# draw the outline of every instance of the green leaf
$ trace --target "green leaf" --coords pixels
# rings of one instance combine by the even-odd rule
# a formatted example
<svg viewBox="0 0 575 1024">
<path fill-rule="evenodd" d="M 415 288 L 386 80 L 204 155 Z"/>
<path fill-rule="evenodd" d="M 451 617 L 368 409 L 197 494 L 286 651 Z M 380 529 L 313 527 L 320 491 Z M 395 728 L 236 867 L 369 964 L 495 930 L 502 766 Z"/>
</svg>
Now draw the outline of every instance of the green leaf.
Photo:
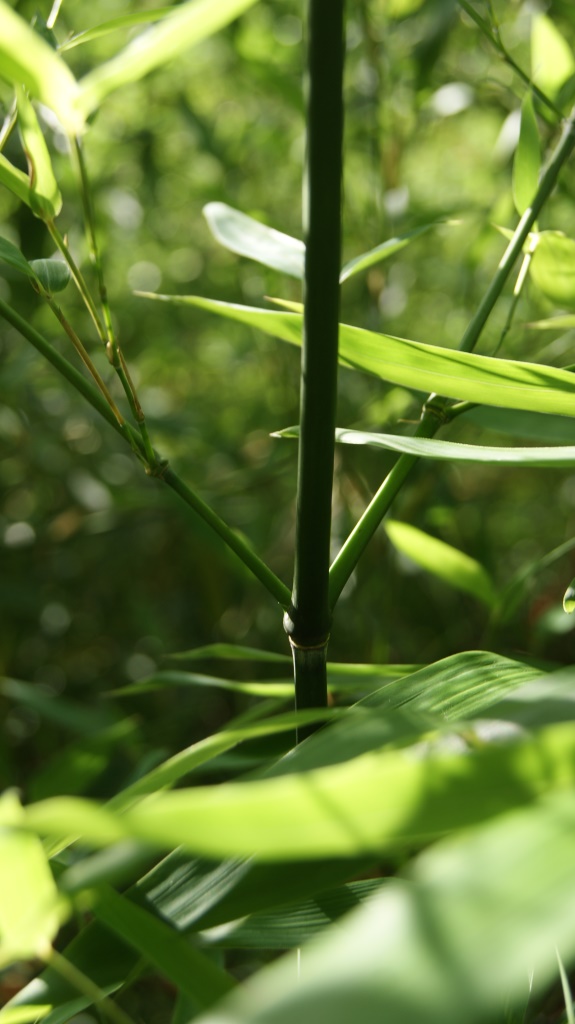
<svg viewBox="0 0 575 1024">
<path fill-rule="evenodd" d="M 566 613 L 571 614 L 575 611 L 575 579 L 572 580 L 564 594 L 563 601 L 563 608 Z"/>
<path fill-rule="evenodd" d="M 26 205 L 31 206 L 31 200 L 30 183 L 28 177 L 20 170 L 11 164 L 1 152 L 0 155 L 0 183 L 4 185 Z"/>
<path fill-rule="evenodd" d="M 53 171 L 47 146 L 32 105 L 24 89 L 16 85 L 16 91 L 18 110 L 18 124 L 23 147 L 28 163 L 30 182 L 30 204 L 33 214 L 45 221 L 52 221 L 62 209 L 62 198 Z"/>
<path fill-rule="evenodd" d="M 496 820 L 470 833 L 438 843 L 415 862 L 407 879 L 391 879 L 383 891 L 301 952 L 301 973 L 294 953 L 272 964 L 250 979 L 214 1012 L 200 1017 L 197 1024 L 277 1024 L 316 1024 L 320 1007 L 322 1020 L 337 1024 L 359 1021 L 363 1024 L 477 1024 L 508 1019 L 505 1009 L 524 1000 L 529 986 L 542 993 L 557 975 L 556 946 L 568 964 L 575 958 L 575 941 L 572 924 L 575 907 L 573 860 L 575 856 L 575 796 L 567 793 L 534 807 Z M 528 981 L 535 964 L 535 977 Z"/>
<path fill-rule="evenodd" d="M 541 158 L 539 134 L 531 94 L 527 94 L 522 104 L 520 134 L 513 165 L 513 196 L 516 209 L 521 216 L 529 208 L 537 190 L 538 184 Z"/>
<path fill-rule="evenodd" d="M 401 552 L 424 569 L 456 588 L 470 594 L 491 608 L 495 602 L 496 594 L 493 582 L 484 567 L 474 559 L 444 542 L 423 532 L 410 524 L 392 520 L 384 520 L 384 527 L 394 546 Z"/>
<path fill-rule="evenodd" d="M 176 8 L 170 16 L 134 39 L 118 55 L 91 72 L 80 81 L 79 107 L 85 116 L 96 110 L 107 95 L 121 87 L 138 81 L 154 69 L 161 66 L 220 29 L 253 5 L 256 0 L 218 0 L 217 5 L 211 0 L 189 0 Z"/>
<path fill-rule="evenodd" d="M 0 76 L 17 86 L 24 86 L 32 96 L 41 101 L 57 115 L 63 126 L 70 133 L 77 134 L 83 129 L 84 120 L 77 106 L 78 88 L 76 81 L 70 70 L 48 43 L 25 22 L 4 0 L 0 0 Z"/>
<path fill-rule="evenodd" d="M 77 834 L 86 843 L 103 846 L 131 837 L 161 848 L 178 846 L 208 857 L 251 856 L 267 861 L 369 855 L 376 857 L 386 850 L 411 847 L 533 801 L 542 794 L 573 787 L 575 780 L 575 729 L 572 723 L 551 726 L 520 742 L 487 746 L 477 751 L 454 754 L 431 753 L 414 757 L 409 748 L 366 754 L 346 763 L 302 774 L 159 793 L 118 813 L 85 799 L 60 797 L 26 807 L 26 826 L 43 835 Z"/>
<path fill-rule="evenodd" d="M 558 950 L 557 955 L 562 988 L 566 1009 L 567 1024 L 575 1024 L 575 1008 L 568 977 L 566 970 Z"/>
<path fill-rule="evenodd" d="M 45 955 L 58 930 L 62 916 L 63 904 L 56 887 L 41 843 L 36 836 L 26 830 L 23 811 L 14 792 L 8 790 L 0 798 L 0 969 L 15 961 Z"/>
<path fill-rule="evenodd" d="M 340 325 L 340 359 L 346 364 L 373 374 L 385 380 L 420 391 L 433 392 L 457 399 L 510 408 L 575 416 L 575 376 L 567 372 L 542 365 L 500 359 L 447 349 L 383 335 L 346 325 Z M 199 307 L 256 328 L 298 346 L 301 342 L 302 314 L 271 311 L 192 296 L 168 296 L 149 293 L 136 293 L 151 299 Z"/>
<path fill-rule="evenodd" d="M 292 682 L 262 682 L 258 681 L 252 682 L 229 680 L 197 673 L 169 670 L 158 672 L 133 684 L 109 692 L 108 696 L 117 697 L 156 691 L 168 687 L 207 687 L 248 694 L 253 696 L 283 699 L 293 697 L 294 687 Z"/>
<path fill-rule="evenodd" d="M 218 966 L 203 953 L 191 945 L 186 938 L 160 919 L 108 887 L 99 891 L 94 911 L 98 919 L 135 949 L 183 992 L 195 998 L 202 1008 L 210 1006 L 234 987 L 235 983 L 231 976 Z"/>
<path fill-rule="evenodd" d="M 496 409 L 492 407 L 475 407 L 465 413 L 466 421 L 470 421 L 483 428 L 515 437 L 533 439 L 544 444 L 564 444 L 575 443 L 575 426 L 570 418 L 558 416 L 510 410 Z"/>
<path fill-rule="evenodd" d="M 34 278 L 35 274 L 29 263 L 17 247 L 4 238 L 0 237 L 0 260 L 29 277 Z"/>
<path fill-rule="evenodd" d="M 533 19 L 531 41 L 531 60 L 532 78 L 535 84 L 552 100 L 556 99 L 561 88 L 575 71 L 575 60 L 570 46 L 552 20 L 543 14 L 538 14 Z"/>
<path fill-rule="evenodd" d="M 254 260 L 266 266 L 299 279 L 303 279 L 305 254 L 305 246 L 303 242 L 267 226 L 221 202 L 211 202 L 205 206 L 203 211 L 211 231 L 217 241 L 230 251 Z"/>
<path fill-rule="evenodd" d="M 399 236 L 389 239 L 376 247 L 348 261 L 341 270 L 340 283 L 343 283 L 351 277 L 367 268 L 385 260 L 404 248 L 413 240 L 430 230 L 441 225 L 433 223 L 425 225 Z"/>
<path fill-rule="evenodd" d="M 500 465 L 550 467 L 569 467 L 575 465 L 575 445 L 544 447 L 493 447 L 398 435 L 381 434 L 343 429 L 337 429 L 336 438 L 339 443 L 366 445 L 437 460 Z M 277 436 L 298 436 L 295 432 L 298 428 L 289 428 L 280 432 Z"/>
<path fill-rule="evenodd" d="M 243 660 L 284 664 L 292 664 L 292 659 L 289 655 L 265 651 L 240 645 L 221 643 L 216 643 L 181 652 L 171 653 L 165 656 L 170 660 L 178 660 L 187 661 L 204 659 Z"/>
<path fill-rule="evenodd" d="M 67 286 L 71 279 L 71 274 L 70 269 L 64 261 L 58 258 L 40 259 L 30 261 L 30 265 L 36 276 L 44 288 L 50 295 L 64 290 Z"/>
<path fill-rule="evenodd" d="M 525 325 L 530 329 L 541 330 L 569 330 L 575 328 L 575 314 L 567 314 L 529 323 Z"/>
<path fill-rule="evenodd" d="M 64 52 L 124 28 L 130 28 L 142 24 L 147 24 L 162 20 L 177 10 L 177 6 L 169 6 L 158 9 L 151 9 L 135 12 L 117 17 L 92 28 L 81 32 L 74 35 L 59 46 L 59 51 Z"/>
<path fill-rule="evenodd" d="M 558 305 L 568 308 L 575 308 L 575 241 L 558 231 L 545 231 L 540 234 L 530 269 L 531 279 L 546 297 Z"/>
</svg>

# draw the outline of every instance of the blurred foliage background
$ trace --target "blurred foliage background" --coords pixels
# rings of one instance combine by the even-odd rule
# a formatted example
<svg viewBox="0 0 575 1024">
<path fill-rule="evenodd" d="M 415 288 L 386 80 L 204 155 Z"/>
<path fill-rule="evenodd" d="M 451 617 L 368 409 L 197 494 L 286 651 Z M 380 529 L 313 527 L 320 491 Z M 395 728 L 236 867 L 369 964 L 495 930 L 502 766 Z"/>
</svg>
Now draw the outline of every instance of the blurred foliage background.
<svg viewBox="0 0 575 1024">
<path fill-rule="evenodd" d="M 286 583 L 290 582 L 294 518 L 296 444 L 268 435 L 298 421 L 298 351 L 201 311 L 150 303 L 133 295 L 136 290 L 189 293 L 262 306 L 267 295 L 299 299 L 299 285 L 220 248 L 210 235 L 201 211 L 208 201 L 221 200 L 287 233 L 302 237 L 301 182 L 304 155 L 302 0 L 263 0 L 231 27 L 104 103 L 85 141 L 110 302 L 157 448 L 229 523 L 244 533 Z M 286 652 L 280 609 L 206 528 L 158 482 L 146 478 L 123 444 L 17 333 L 2 323 L 0 334 L 0 673 L 12 679 L 1 690 L 0 777 L 34 797 L 65 790 L 104 796 L 162 757 L 214 729 L 246 702 L 205 690 L 169 690 L 116 702 L 103 699 L 110 690 L 147 676 L 167 653 L 219 640 Z M 514 227 L 511 168 L 525 86 L 453 0 L 353 0 L 348 9 L 348 44 L 344 259 L 421 225 L 436 224 L 391 260 L 353 279 L 342 291 L 342 320 L 428 343 L 455 346 L 497 266 L 506 242 L 495 226 Z M 424 663 L 473 646 L 559 663 L 572 658 L 574 620 L 561 611 L 561 597 L 575 570 L 573 553 L 532 574 L 515 608 L 491 623 L 486 608 L 397 555 L 381 530 L 344 594 L 335 616 L 330 653 L 332 660 Z M 395 504 L 394 517 L 407 520 L 480 560 L 502 592 L 517 572 L 575 535 L 575 476 L 571 471 L 420 464 Z M 418 418 L 421 396 L 342 369 L 339 425 L 382 431 Z M 340 545 L 394 460 L 384 452 L 343 447 L 338 450 L 333 549 Z M 501 354 L 565 367 L 573 362 L 571 334 L 537 334 L 524 325 L 554 311 L 552 305 L 528 285 Z M 532 18 L 545 12 L 574 46 L 575 16 L 570 1 L 499 0 L 494 6 L 506 47 L 529 74 Z M 65 202 L 59 223 L 78 259 L 89 265 L 79 195 L 63 135 L 49 122 L 46 128 Z M 1 231 L 31 259 L 53 254 L 43 226 L 3 188 L 0 192 Z M 159 5 L 109 0 L 64 0 L 56 28 L 57 39 L 137 8 Z M 449 438 L 495 444 L 524 440 L 519 420 L 485 415 L 457 420 Z M 58 339 L 55 322 L 24 281 L 4 268 L 0 293 L 50 338 Z M 568 167 L 540 225 L 575 235 L 575 169 Z M 68 51 L 69 63 L 78 76 L 116 52 L 130 34 L 122 31 Z M 122 401 L 84 311 L 69 288 L 61 302 L 117 397 Z M 494 352 L 512 299 L 508 288 L 477 350 Z M 26 19 L 50 13 L 44 0 L 13 4 Z M 26 166 L 15 133 L 6 151 L 12 162 Z M 544 144 L 555 131 L 538 110 Z M 567 420 L 555 440 L 575 443 Z"/>
</svg>

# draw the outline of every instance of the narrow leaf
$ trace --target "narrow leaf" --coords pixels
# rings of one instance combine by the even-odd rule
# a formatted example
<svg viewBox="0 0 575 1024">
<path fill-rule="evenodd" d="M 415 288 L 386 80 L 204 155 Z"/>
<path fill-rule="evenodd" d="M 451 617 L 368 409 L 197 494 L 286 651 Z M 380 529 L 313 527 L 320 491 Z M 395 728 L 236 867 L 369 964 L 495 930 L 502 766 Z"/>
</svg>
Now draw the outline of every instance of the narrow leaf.
<svg viewBox="0 0 575 1024">
<path fill-rule="evenodd" d="M 558 231 L 545 231 L 540 234 L 530 270 L 531 278 L 544 295 L 558 305 L 568 308 L 575 308 L 575 241 Z"/>
<path fill-rule="evenodd" d="M 11 164 L 1 152 L 0 154 L 0 183 L 6 187 L 23 202 L 27 205 L 31 207 L 31 198 L 30 183 L 28 177 L 22 171 Z"/>
<path fill-rule="evenodd" d="M 530 329 L 541 330 L 569 330 L 575 327 L 575 314 L 567 314 L 529 323 L 525 325 Z"/>
<path fill-rule="evenodd" d="M 553 725 L 520 742 L 489 745 L 477 751 L 454 754 L 436 753 L 415 757 L 409 749 L 365 754 L 341 765 L 269 779 L 159 793 L 119 813 L 79 798 L 55 798 L 29 806 L 25 811 L 27 826 L 43 835 L 77 834 L 90 844 L 104 846 L 130 837 L 164 848 L 178 846 L 207 857 L 252 856 L 268 861 L 363 855 L 379 856 L 386 850 L 413 846 L 533 801 L 542 794 L 573 787 L 575 780 L 575 729 L 572 723 Z"/>
<path fill-rule="evenodd" d="M 119 688 L 109 692 L 108 696 L 116 697 L 151 692 L 170 687 L 203 687 L 219 689 L 261 697 L 271 697 L 281 699 L 293 697 L 293 682 L 237 681 L 191 672 L 167 670 L 159 672 L 128 686 Z"/>
<path fill-rule="evenodd" d="M 340 283 L 343 283 L 351 277 L 367 268 L 387 259 L 410 244 L 411 241 L 439 225 L 433 223 L 422 226 L 402 235 L 389 239 L 372 249 L 348 261 L 342 269 L 340 276 Z"/>
<path fill-rule="evenodd" d="M 539 134 L 531 94 L 527 94 L 522 104 L 520 132 L 518 144 L 515 154 L 513 166 L 513 196 L 516 209 L 521 216 L 529 208 L 537 190 L 541 158 Z"/>
<path fill-rule="evenodd" d="M 575 60 L 570 46 L 552 20 L 543 14 L 538 14 L 533 19 L 531 41 L 531 59 L 532 77 L 535 84 L 552 100 L 556 99 L 561 88 L 575 71 Z"/>
<path fill-rule="evenodd" d="M 265 225 L 221 202 L 213 202 L 206 205 L 203 211 L 211 231 L 217 241 L 230 251 L 254 260 L 266 266 L 303 280 L 305 253 L 305 243 Z"/>
<path fill-rule="evenodd" d="M 57 115 L 65 129 L 75 135 L 83 129 L 83 119 L 76 105 L 78 90 L 76 80 L 66 65 L 48 43 L 25 22 L 4 0 L 0 0 L 0 75 L 13 84 L 25 87 L 33 97 L 41 101 Z"/>
<path fill-rule="evenodd" d="M 189 0 L 176 8 L 170 16 L 134 39 L 118 55 L 89 73 L 80 82 L 79 106 L 85 117 L 97 108 L 106 96 L 120 87 L 138 81 L 154 69 L 165 64 L 189 48 L 222 28 L 250 7 L 256 0 L 220 0 L 215 4 L 210 0 Z"/>
<path fill-rule="evenodd" d="M 47 146 L 32 105 L 24 89 L 16 85 L 18 112 L 18 124 L 23 147 L 28 161 L 30 184 L 30 203 L 32 211 L 36 216 L 45 221 L 52 221 L 60 212 L 62 205 L 62 198 L 53 171 Z"/>
<path fill-rule="evenodd" d="M 17 247 L 4 238 L 0 237 L 0 260 L 29 277 L 34 278 L 34 272 L 29 263 Z"/>
<path fill-rule="evenodd" d="M 174 5 L 162 8 L 138 11 L 115 18 L 72 36 L 59 46 L 59 51 L 64 52 L 83 44 L 87 43 L 121 29 L 133 27 L 140 24 L 147 24 L 162 20 L 172 14 L 177 9 Z"/>
<path fill-rule="evenodd" d="M 571 614 L 575 611 L 575 579 L 572 580 L 564 594 L 563 601 L 563 608 L 566 613 Z"/>
<path fill-rule="evenodd" d="M 394 546 L 401 552 L 424 569 L 456 588 L 472 595 L 490 608 L 495 603 L 496 594 L 493 582 L 484 567 L 474 559 L 437 538 L 431 536 L 409 524 L 392 520 L 385 520 L 384 527 Z"/>
<path fill-rule="evenodd" d="M 453 398 L 502 407 L 575 416 L 575 376 L 568 372 L 541 365 L 500 359 L 447 349 L 383 335 L 346 325 L 340 325 L 340 358 L 346 364 L 373 374 L 385 380 L 420 391 L 437 393 Z M 149 293 L 137 293 L 151 299 L 199 307 L 256 328 L 296 345 L 301 343 L 302 316 L 298 313 L 277 312 L 190 296 L 168 296 Z"/>
<path fill-rule="evenodd" d="M 234 644 L 216 643 L 185 651 L 171 653 L 166 656 L 169 660 L 180 660 L 187 661 L 204 659 L 243 660 L 284 664 L 289 663 L 291 666 L 292 660 L 290 656 L 273 652 L 263 651 L 257 648 L 252 648 Z"/>
</svg>

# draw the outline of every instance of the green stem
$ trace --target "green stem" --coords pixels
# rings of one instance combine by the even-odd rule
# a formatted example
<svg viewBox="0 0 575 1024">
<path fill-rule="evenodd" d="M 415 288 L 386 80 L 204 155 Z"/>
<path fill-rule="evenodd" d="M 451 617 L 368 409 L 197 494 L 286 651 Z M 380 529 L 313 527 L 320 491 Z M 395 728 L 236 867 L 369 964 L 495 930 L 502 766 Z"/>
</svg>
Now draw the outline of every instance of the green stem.
<svg viewBox="0 0 575 1024">
<path fill-rule="evenodd" d="M 104 344 L 107 345 L 107 338 L 104 326 L 99 316 L 94 302 L 82 274 L 77 265 L 65 241 L 60 234 L 54 223 L 47 221 L 47 227 L 54 242 L 64 258 L 69 268 L 73 279 L 91 317 L 99 337 Z"/>
<path fill-rule="evenodd" d="M 297 647 L 314 648 L 327 642 L 331 618 L 328 596 L 332 493 L 336 419 L 342 176 L 344 31 L 344 0 L 309 0 L 308 88 L 307 111 L 307 211 L 304 324 L 301 371 L 301 400 L 295 564 L 291 605 L 285 620 L 286 630 Z M 296 670 L 296 703 L 298 708 L 325 705 L 328 691 L 312 693 L 305 674 L 299 680 Z"/>
<path fill-rule="evenodd" d="M 327 706 L 327 655 L 328 641 L 315 648 L 299 647 L 290 639 L 296 688 L 296 710 L 302 710 L 302 707 L 314 708 Z M 296 743 L 299 743 L 317 730 L 324 723 L 316 722 L 306 725 L 300 725 L 296 727 Z"/>
<path fill-rule="evenodd" d="M 288 607 L 290 595 L 288 589 L 271 570 L 227 524 L 172 470 L 154 452 L 154 464 L 149 464 L 141 437 L 127 422 L 120 423 L 101 392 L 89 381 L 38 332 L 11 307 L 0 298 L 0 315 L 25 337 L 68 381 L 88 402 L 130 445 L 145 464 L 149 473 L 163 480 L 228 546 L 284 609 Z"/>
<path fill-rule="evenodd" d="M 460 350 L 471 351 L 475 347 L 490 314 L 505 285 L 517 258 L 521 253 L 530 231 L 555 185 L 560 171 L 575 146 L 575 107 L 566 121 L 558 144 L 542 176 L 532 206 L 525 211 L 504 254 L 489 288 L 464 334 L 459 346 Z M 414 456 L 401 455 L 339 552 L 330 569 L 329 597 L 332 610 L 346 584 L 366 547 L 418 459 Z M 433 437 L 439 427 L 449 419 L 446 400 L 432 394 L 425 404 L 416 436 Z"/>
</svg>

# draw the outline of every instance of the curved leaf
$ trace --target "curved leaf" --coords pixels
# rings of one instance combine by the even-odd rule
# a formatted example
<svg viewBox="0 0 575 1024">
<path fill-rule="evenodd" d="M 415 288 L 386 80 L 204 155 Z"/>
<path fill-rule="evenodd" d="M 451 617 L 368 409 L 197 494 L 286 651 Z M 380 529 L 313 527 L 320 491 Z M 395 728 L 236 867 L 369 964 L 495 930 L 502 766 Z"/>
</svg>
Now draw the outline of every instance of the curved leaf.
<svg viewBox="0 0 575 1024">
<path fill-rule="evenodd" d="M 72 36 L 59 46 L 59 52 L 64 52 L 83 44 L 88 43 L 103 36 L 124 28 L 129 28 L 141 24 L 147 24 L 162 20 L 172 14 L 177 9 L 174 5 L 162 8 L 151 9 L 135 12 L 117 17 L 92 28 L 78 33 Z"/>
<path fill-rule="evenodd" d="M 530 270 L 531 278 L 544 295 L 558 305 L 568 308 L 575 308 L 575 241 L 558 231 L 545 231 L 540 233 Z"/>
<path fill-rule="evenodd" d="M 543 14 L 538 14 L 533 18 L 531 40 L 531 58 L 532 78 L 535 84 L 548 96 L 553 100 L 557 97 L 562 87 L 575 71 L 575 60 L 570 46 L 552 20 Z"/>
<path fill-rule="evenodd" d="M 373 374 L 385 380 L 420 391 L 433 392 L 457 399 L 510 408 L 575 416 L 575 376 L 568 372 L 538 364 L 499 359 L 424 344 L 379 334 L 347 325 L 340 325 L 340 359 L 346 364 Z M 139 292 L 141 297 L 199 307 L 256 328 L 292 344 L 301 345 L 302 314 L 266 310 L 192 296 L 171 296 Z"/>
<path fill-rule="evenodd" d="M 30 183 L 28 177 L 20 169 L 13 166 L 1 152 L 0 155 L 0 183 L 4 185 L 26 205 L 31 206 L 31 198 Z"/>
<path fill-rule="evenodd" d="M 267 226 L 221 202 L 211 202 L 205 206 L 203 211 L 211 231 L 217 241 L 230 251 L 254 260 L 266 266 L 302 280 L 304 274 L 305 246 L 303 242 Z"/>
<path fill-rule="evenodd" d="M 411 241 L 435 227 L 440 225 L 433 223 L 422 226 L 404 234 L 387 240 L 374 248 L 348 261 L 341 270 L 340 283 L 343 283 L 351 277 L 367 268 L 387 259 L 407 246 Z"/>
<path fill-rule="evenodd" d="M 31 266 L 19 249 L 12 243 L 0 236 L 0 260 L 29 277 L 33 278 L 35 275 Z"/>
</svg>

